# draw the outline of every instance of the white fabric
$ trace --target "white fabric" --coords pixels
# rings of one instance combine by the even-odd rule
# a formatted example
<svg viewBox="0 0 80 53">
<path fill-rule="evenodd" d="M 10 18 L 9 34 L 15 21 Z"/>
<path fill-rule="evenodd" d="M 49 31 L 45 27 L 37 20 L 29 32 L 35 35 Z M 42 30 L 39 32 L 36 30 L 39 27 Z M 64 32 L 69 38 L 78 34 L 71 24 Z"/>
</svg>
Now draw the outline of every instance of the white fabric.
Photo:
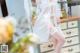
<svg viewBox="0 0 80 53">
<path fill-rule="evenodd" d="M 53 14 L 54 18 L 59 17 L 61 16 L 61 12 L 60 9 L 57 3 L 57 0 L 53 0 L 53 2 L 49 3 L 49 0 L 37 0 L 37 2 L 39 2 L 38 5 L 37 5 L 38 7 L 37 7 L 37 19 L 33 28 L 33 33 L 37 34 L 40 40 L 41 44 L 42 42 L 47 42 L 49 38 L 50 33 L 53 33 L 57 31 L 57 28 L 54 28 L 53 24 L 52 23 L 50 19 L 50 16 L 51 16 L 51 11 L 50 11 L 51 6 L 53 6 L 54 9 L 54 14 Z M 52 32 L 50 32 L 50 28 L 49 27 L 51 26 L 51 27 L 53 27 Z M 53 20 L 56 23 L 57 20 L 55 19 L 55 20 Z M 40 1 L 42 1 L 40 2 Z M 53 3 L 53 4 L 52 4 Z M 47 10 L 46 9 L 47 9 Z M 46 11 L 45 11 L 46 10 Z"/>
<path fill-rule="evenodd" d="M 12 23 L 15 28 L 17 24 L 17 22 L 15 18 L 11 16 L 7 16 L 6 18 L 5 16 L 6 21 L 11 22 Z"/>
<path fill-rule="evenodd" d="M 9 16 L 8 16 L 4 18 L 1 18 L 0 21 L 0 26 L 1 24 L 0 28 L 1 30 L 0 31 L 4 32 L 4 29 L 6 32 L 6 27 L 9 22 L 11 22 L 13 25 L 15 30 L 16 26 L 16 21 L 13 17 Z"/>
<path fill-rule="evenodd" d="M 65 38 L 64 34 L 61 29 L 60 26 L 55 26 L 57 27 L 52 28 L 50 32 L 51 35 L 53 36 L 55 32 L 59 33 L 61 36 Z"/>
<path fill-rule="evenodd" d="M 6 33 L 6 26 L 7 24 L 5 20 L 3 19 L 5 18 L 0 18 L 0 34 L 4 33 L 5 31 Z"/>
<path fill-rule="evenodd" d="M 40 42 L 47 42 L 48 41 L 49 33 L 49 28 L 48 27 L 50 23 L 51 25 L 49 18 L 48 17 L 50 16 L 46 15 L 45 16 L 47 17 L 43 17 L 42 15 L 41 19 L 37 20 L 33 28 L 33 33 L 37 34 L 40 40 Z"/>
<path fill-rule="evenodd" d="M 37 9 L 38 7 L 38 12 L 39 14 L 45 9 L 48 7 L 49 9 L 52 5 L 54 9 L 54 13 L 53 16 L 56 17 L 61 17 L 62 16 L 60 6 L 58 3 L 58 0 L 51 0 L 51 2 L 48 1 L 50 0 L 39 0 L 41 1 L 37 0 L 38 4 L 37 7 L 38 5 Z"/>
<path fill-rule="evenodd" d="M 29 24 L 31 21 L 31 19 L 32 15 L 31 17 L 32 11 L 32 9 L 31 0 L 24 0 L 24 7 L 26 14 L 26 19 L 27 17 Z"/>
<path fill-rule="evenodd" d="M 17 22 L 15 18 L 11 16 L 7 16 L 6 18 L 5 16 L 5 20 L 9 23 L 9 22 L 13 24 L 14 30 L 15 33 L 16 31 Z"/>
<path fill-rule="evenodd" d="M 57 28 L 54 26 L 53 25 L 50 19 L 51 13 L 50 9 L 51 7 L 52 5 L 54 9 L 53 13 L 54 12 L 52 15 L 53 15 L 55 19 L 53 21 L 56 23 L 54 24 L 58 24 L 55 22 L 57 22 L 56 18 L 57 19 L 56 17 L 61 17 L 61 14 L 60 7 L 57 2 L 59 1 L 57 0 L 51 0 L 53 1 L 49 3 L 49 0 L 37 0 L 37 18 L 33 27 L 33 34 L 34 32 L 37 36 L 39 40 L 40 38 L 40 43 L 47 42 L 49 38 L 49 34 L 52 33 L 53 33 L 59 30 L 56 30 L 59 28 Z M 50 27 L 54 27 L 53 28 L 52 32 L 50 32 Z M 25 8 L 26 11 L 27 9 L 26 14 L 28 10 L 27 8 Z M 59 27 L 60 30 L 58 31 L 61 31 L 61 29 Z M 28 7 L 27 6 L 27 5 L 24 6 Z M 25 4 L 27 4 L 26 2 Z"/>
</svg>

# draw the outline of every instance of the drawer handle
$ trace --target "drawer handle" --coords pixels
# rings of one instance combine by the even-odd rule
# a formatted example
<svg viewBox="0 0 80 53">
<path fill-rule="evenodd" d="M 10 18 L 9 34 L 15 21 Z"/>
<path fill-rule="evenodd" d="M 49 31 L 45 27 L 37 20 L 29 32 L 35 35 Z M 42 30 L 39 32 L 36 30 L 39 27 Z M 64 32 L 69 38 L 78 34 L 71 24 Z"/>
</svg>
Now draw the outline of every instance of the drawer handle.
<svg viewBox="0 0 80 53">
<path fill-rule="evenodd" d="M 52 46 L 53 48 L 53 44 L 47 46 L 51 48 Z"/>
<path fill-rule="evenodd" d="M 74 51 L 73 50 L 72 48 L 67 50 L 70 52 Z"/>
<path fill-rule="evenodd" d="M 66 41 L 69 43 L 70 43 L 73 41 L 71 40 Z"/>
<path fill-rule="evenodd" d="M 71 24 L 74 25 L 74 23 Z"/>
<path fill-rule="evenodd" d="M 71 32 L 66 32 L 66 34 L 71 34 Z"/>
</svg>

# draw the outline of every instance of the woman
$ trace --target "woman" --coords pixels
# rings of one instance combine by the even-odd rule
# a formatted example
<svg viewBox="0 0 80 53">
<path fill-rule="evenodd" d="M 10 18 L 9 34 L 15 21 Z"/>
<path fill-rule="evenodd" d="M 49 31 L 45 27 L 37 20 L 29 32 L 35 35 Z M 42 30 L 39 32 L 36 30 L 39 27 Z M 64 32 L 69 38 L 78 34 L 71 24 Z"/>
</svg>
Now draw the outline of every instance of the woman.
<svg viewBox="0 0 80 53">
<path fill-rule="evenodd" d="M 60 29 L 59 24 L 56 23 L 59 23 L 58 21 L 60 21 L 60 16 L 61 16 L 60 8 L 58 7 L 57 0 L 36 0 L 36 5 L 37 5 L 37 15 L 35 16 L 35 21 L 32 28 L 33 32 L 30 33 L 35 33 L 38 37 L 40 41 L 39 41 L 39 44 L 44 43 L 44 42 L 48 42 L 49 41 L 50 42 L 50 41 L 53 41 L 53 43 L 55 43 L 55 53 L 60 53 L 60 51 L 64 43 L 64 35 L 61 29 Z M 24 9 L 26 10 L 27 13 L 27 8 Z M 25 7 L 27 7 L 26 4 Z M 56 16 L 56 14 L 58 15 Z M 51 20 L 53 21 L 51 22 Z M 26 3 L 26 2 L 25 2 Z M 59 9 L 58 8 L 59 8 Z M 55 9 L 55 10 L 54 10 Z M 57 13 L 58 13 L 58 14 Z M 53 19 L 53 20 L 52 19 Z M 53 22 L 53 23 L 52 23 Z M 55 42 L 54 42 L 55 41 Z"/>
</svg>

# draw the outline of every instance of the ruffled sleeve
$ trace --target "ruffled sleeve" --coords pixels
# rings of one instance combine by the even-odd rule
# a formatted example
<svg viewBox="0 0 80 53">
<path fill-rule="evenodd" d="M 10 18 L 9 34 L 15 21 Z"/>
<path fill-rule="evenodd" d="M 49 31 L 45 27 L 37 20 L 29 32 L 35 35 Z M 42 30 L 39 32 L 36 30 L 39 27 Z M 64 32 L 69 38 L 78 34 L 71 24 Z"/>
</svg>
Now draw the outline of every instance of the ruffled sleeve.
<svg viewBox="0 0 80 53">
<path fill-rule="evenodd" d="M 17 22 L 15 18 L 10 16 L 7 16 L 5 19 L 7 23 L 8 28 L 7 26 L 8 30 L 8 32 L 14 33 L 16 30 L 16 28 Z"/>
</svg>

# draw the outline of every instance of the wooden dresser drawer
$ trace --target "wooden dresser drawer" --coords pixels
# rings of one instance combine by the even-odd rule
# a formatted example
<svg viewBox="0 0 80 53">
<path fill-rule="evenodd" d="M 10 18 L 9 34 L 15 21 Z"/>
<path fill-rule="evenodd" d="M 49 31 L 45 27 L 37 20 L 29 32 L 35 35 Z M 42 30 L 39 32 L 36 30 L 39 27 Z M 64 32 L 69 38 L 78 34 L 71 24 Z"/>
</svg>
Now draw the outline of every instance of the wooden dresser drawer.
<svg viewBox="0 0 80 53">
<path fill-rule="evenodd" d="M 78 28 L 74 28 L 70 29 L 64 30 L 63 31 L 65 35 L 65 37 L 69 37 L 77 35 L 79 35 L 79 33 Z"/>
<path fill-rule="evenodd" d="M 67 22 L 63 23 L 60 24 L 61 29 L 67 29 Z"/>
<path fill-rule="evenodd" d="M 53 50 L 54 49 L 53 42 L 49 42 L 51 43 L 44 43 L 40 45 L 40 52 L 45 52 L 46 51 Z"/>
<path fill-rule="evenodd" d="M 79 43 L 79 36 L 74 37 L 65 39 L 65 43 L 64 46 L 67 46 L 77 44 Z"/>
<path fill-rule="evenodd" d="M 51 52 L 44 52 L 47 53 L 56 53 L 53 51 L 49 51 Z"/>
<path fill-rule="evenodd" d="M 68 28 L 77 27 L 78 27 L 78 21 L 76 20 L 77 21 L 72 21 L 68 22 Z"/>
<path fill-rule="evenodd" d="M 80 53 L 80 45 L 77 45 L 68 47 L 62 49 L 61 53 Z"/>
</svg>

